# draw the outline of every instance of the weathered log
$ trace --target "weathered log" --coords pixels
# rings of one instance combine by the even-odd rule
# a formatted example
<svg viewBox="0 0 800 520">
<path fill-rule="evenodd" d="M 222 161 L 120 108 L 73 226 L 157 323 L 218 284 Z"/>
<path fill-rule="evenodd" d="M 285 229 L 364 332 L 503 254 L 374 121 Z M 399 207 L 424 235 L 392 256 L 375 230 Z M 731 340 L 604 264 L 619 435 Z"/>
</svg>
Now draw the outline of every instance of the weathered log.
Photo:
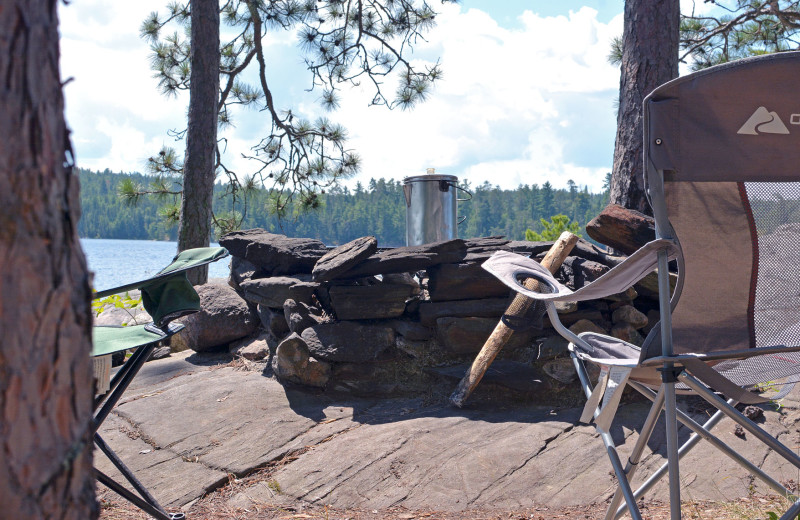
<svg viewBox="0 0 800 520">
<path fill-rule="evenodd" d="M 610 204 L 596 217 L 586 225 L 586 232 L 591 238 L 599 242 L 629 255 L 637 250 L 648 242 L 655 239 L 655 226 L 653 218 L 634 210 L 627 209 L 615 204 Z"/>
<path fill-rule="evenodd" d="M 513 334 L 513 330 L 500 321 L 497 325 L 454 392 L 450 397 L 450 402 L 460 408 L 477 385 L 494 359 Z M 565 231 L 554 244 L 541 263 L 546 268 L 552 273 L 558 270 L 564 260 L 568 256 L 578 239 L 576 235 Z M 535 301 L 521 294 L 517 294 L 505 313 L 512 317 L 523 317 Z M 524 282 L 525 287 L 535 291 L 540 286 L 539 282 L 531 278 Z"/>
</svg>

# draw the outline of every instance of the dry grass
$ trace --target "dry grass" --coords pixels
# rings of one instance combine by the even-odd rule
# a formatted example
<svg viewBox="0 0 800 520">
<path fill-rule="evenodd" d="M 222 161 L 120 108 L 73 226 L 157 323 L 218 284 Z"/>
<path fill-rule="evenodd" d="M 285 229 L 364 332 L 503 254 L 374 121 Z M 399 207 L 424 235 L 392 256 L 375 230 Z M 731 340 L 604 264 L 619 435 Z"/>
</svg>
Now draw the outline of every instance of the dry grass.
<svg viewBox="0 0 800 520">
<path fill-rule="evenodd" d="M 487 510 L 441 511 L 426 509 L 414 511 L 399 507 L 377 510 L 355 508 L 349 509 L 339 509 L 289 500 L 281 495 L 278 483 L 268 477 L 273 471 L 269 468 L 243 479 L 231 479 L 228 485 L 196 501 L 184 509 L 189 520 L 568 520 L 601 520 L 604 516 L 606 507 L 602 504 L 556 508 L 541 506 L 509 511 Z M 787 500 L 776 496 L 755 495 L 729 502 L 689 501 L 683 503 L 683 520 L 769 520 L 769 512 L 781 513 L 789 506 Z M 101 504 L 101 520 L 148 520 L 149 517 L 111 492 L 101 486 L 97 493 Z M 250 503 L 245 507 L 231 505 L 231 498 L 260 482 L 273 492 L 274 502 Z M 668 504 L 661 502 L 641 502 L 640 507 L 644 520 L 668 520 L 670 516 Z"/>
</svg>

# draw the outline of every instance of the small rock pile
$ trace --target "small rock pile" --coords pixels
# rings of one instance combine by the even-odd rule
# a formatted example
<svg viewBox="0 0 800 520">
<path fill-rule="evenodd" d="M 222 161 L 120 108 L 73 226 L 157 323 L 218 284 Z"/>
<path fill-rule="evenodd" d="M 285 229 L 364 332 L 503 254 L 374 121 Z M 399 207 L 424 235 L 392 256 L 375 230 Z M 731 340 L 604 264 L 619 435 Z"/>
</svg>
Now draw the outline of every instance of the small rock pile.
<svg viewBox="0 0 800 520">
<path fill-rule="evenodd" d="M 512 241 L 499 236 L 379 250 L 375 237 L 363 237 L 331 250 L 318 240 L 288 237 L 257 229 L 228 233 L 219 240 L 232 254 L 229 286 L 219 283 L 199 287 L 203 311 L 186 319 L 187 333 L 182 341 L 190 348 L 201 351 L 225 347 L 244 358 L 267 361 L 278 380 L 315 387 L 375 395 L 398 394 L 428 390 L 433 381 L 457 382 L 510 303 L 511 291 L 479 266 L 497 250 L 508 250 L 541 258 L 553 243 Z M 557 335 L 545 317 L 542 327 L 517 331 L 493 365 L 505 388 L 526 396 L 544 389 L 559 389 L 574 378 L 564 340 Z M 652 275 L 624 293 L 601 301 L 557 304 L 562 322 L 576 332 L 597 331 L 639 344 L 657 319 L 656 278 Z M 589 283 L 623 260 L 581 240 L 556 275 L 566 285 L 575 289 Z M 481 386 L 492 387 L 491 369 Z"/>
</svg>

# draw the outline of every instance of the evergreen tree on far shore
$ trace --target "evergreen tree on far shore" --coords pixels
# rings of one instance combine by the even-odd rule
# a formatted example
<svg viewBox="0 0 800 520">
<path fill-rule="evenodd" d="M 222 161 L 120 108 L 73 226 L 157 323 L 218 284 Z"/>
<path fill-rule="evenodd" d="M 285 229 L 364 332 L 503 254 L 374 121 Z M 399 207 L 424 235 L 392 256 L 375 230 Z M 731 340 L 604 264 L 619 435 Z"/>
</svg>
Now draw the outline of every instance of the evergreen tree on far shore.
<svg viewBox="0 0 800 520">
<path fill-rule="evenodd" d="M 339 245 L 362 236 L 375 235 L 382 247 L 405 246 L 406 212 L 402 183 L 393 179 L 371 179 L 366 185 L 358 183 L 352 188 L 336 187 L 321 196 L 319 208 L 309 212 L 290 206 L 288 216 L 282 220 L 268 212 L 270 201 L 268 195 L 262 192 L 253 193 L 243 216 L 241 228 L 261 228 L 288 236 L 316 238 L 330 245 Z M 582 229 L 605 205 L 607 194 L 591 192 L 571 181 L 566 189 L 555 189 L 548 181 L 543 185 L 522 185 L 514 190 L 503 190 L 486 182 L 475 187 L 464 184 L 473 194 L 473 200 L 459 204 L 458 214 L 467 218 L 458 228 L 458 237 L 467 238 L 482 236 L 503 235 L 515 240 L 523 240 L 528 229 L 538 233 L 544 230 L 540 219 L 547 221 L 554 215 L 563 214 Z M 153 178 L 137 173 L 113 173 L 107 169 L 102 172 L 77 169 L 80 176 L 82 213 L 78 229 L 81 237 L 153 240 L 176 240 L 178 229 L 159 213 L 161 205 L 157 200 L 143 198 L 137 206 L 128 205 L 119 195 L 120 188 L 129 183 L 147 185 Z M 224 197 L 225 187 L 219 183 L 215 186 L 214 211 L 219 214 L 234 210 L 229 197 Z"/>
</svg>

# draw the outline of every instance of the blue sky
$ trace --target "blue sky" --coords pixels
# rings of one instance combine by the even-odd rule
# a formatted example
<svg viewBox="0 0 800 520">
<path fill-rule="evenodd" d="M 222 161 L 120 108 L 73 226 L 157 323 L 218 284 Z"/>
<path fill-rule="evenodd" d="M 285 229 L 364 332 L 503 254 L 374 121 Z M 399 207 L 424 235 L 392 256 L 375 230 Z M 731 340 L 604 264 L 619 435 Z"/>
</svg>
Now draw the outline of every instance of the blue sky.
<svg viewBox="0 0 800 520">
<path fill-rule="evenodd" d="M 351 145 L 362 157 L 362 173 L 350 183 L 381 177 L 399 179 L 424 173 L 427 167 L 468 180 L 474 185 L 487 181 L 505 188 L 548 181 L 557 187 L 565 187 L 569 179 L 598 192 L 612 161 L 615 126 L 614 100 L 617 96 L 619 70 L 606 62 L 610 39 L 621 34 L 623 1 L 465 0 L 459 5 L 442 6 L 437 26 L 428 36 L 428 42 L 418 45 L 412 58 L 421 62 L 439 57 L 445 74 L 430 99 L 410 112 L 367 106 L 371 96 L 369 91 L 347 90 L 338 111 L 325 114 L 316 102 L 319 92 L 305 93 L 310 82 L 290 34 L 277 34 L 269 40 L 269 61 L 276 72 L 270 76 L 277 104 L 310 118 L 324 115 L 347 126 Z M 75 78 L 65 88 L 67 120 L 71 128 L 79 167 L 120 171 L 143 171 L 146 159 L 165 144 L 183 148 L 169 137 L 166 130 L 184 128 L 187 96 L 168 99 L 158 93 L 149 65 L 147 44 L 138 37 L 138 26 L 151 10 L 163 10 L 164 0 L 143 0 L 123 3 L 106 0 L 74 0 L 67 5 L 59 4 L 62 39 L 62 76 Z M 263 114 L 248 111 L 237 116 L 235 128 L 226 132 L 228 160 L 243 172 L 250 168 L 241 157 L 269 129 Z"/>
</svg>

